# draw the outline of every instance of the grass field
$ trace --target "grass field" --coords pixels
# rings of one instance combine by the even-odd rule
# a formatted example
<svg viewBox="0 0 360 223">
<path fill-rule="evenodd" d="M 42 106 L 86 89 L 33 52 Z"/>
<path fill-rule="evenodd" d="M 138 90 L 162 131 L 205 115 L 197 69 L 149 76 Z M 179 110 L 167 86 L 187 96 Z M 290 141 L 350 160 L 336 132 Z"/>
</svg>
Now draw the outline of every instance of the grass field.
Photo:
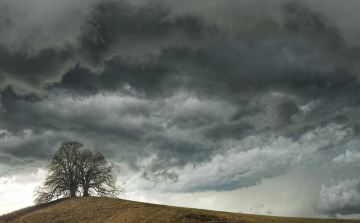
<svg viewBox="0 0 360 223">
<path fill-rule="evenodd" d="M 4 215 L 0 216 L 0 222 L 60 222 L 64 223 L 75 222 L 146 222 L 150 223 L 154 222 L 259 222 L 263 223 L 272 222 L 294 223 L 299 222 L 322 222 L 326 223 L 339 222 L 360 222 L 359 220 L 322 219 L 276 217 L 270 216 L 254 215 L 215 211 L 159 205 L 112 198 L 88 197 L 76 197 L 63 199 L 45 204 L 32 206 Z"/>
</svg>

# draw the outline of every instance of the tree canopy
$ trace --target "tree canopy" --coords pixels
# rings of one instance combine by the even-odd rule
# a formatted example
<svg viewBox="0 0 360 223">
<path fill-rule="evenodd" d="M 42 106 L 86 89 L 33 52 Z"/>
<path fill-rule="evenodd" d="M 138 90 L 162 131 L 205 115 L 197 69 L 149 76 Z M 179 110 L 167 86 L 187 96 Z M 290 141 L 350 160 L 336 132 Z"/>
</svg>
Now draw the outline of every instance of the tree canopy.
<svg viewBox="0 0 360 223">
<path fill-rule="evenodd" d="M 64 142 L 61 146 L 55 153 L 52 159 L 43 185 L 36 188 L 34 196 L 36 196 L 35 203 L 38 204 L 47 202 L 64 197 L 87 196 L 101 196 L 116 197 L 126 191 L 119 186 L 116 185 L 116 176 L 120 171 L 120 167 L 114 163 L 109 164 L 101 153 L 82 148 L 83 144 L 76 142 Z"/>
</svg>

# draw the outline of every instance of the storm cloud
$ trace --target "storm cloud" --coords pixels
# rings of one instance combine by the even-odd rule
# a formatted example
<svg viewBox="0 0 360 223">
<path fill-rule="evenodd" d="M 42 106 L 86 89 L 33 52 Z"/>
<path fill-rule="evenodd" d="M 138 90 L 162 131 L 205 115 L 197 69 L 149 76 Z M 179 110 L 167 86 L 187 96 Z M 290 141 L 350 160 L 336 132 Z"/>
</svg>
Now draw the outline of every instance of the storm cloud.
<svg viewBox="0 0 360 223">
<path fill-rule="evenodd" d="M 318 199 L 312 203 L 314 212 L 333 217 L 359 213 L 358 192 L 359 176 L 355 173 L 360 166 L 356 164 L 358 158 L 360 87 L 359 78 L 359 33 L 356 10 L 360 7 L 358 1 L 350 1 L 345 4 L 335 1 L 322 2 L 318 1 L 206 1 L 186 2 L 156 0 L 152 1 L 70 1 L 51 3 L 41 0 L 23 2 L 3 1 L 0 6 L 0 48 L 0 179 L 38 173 L 46 169 L 47 162 L 62 142 L 72 140 L 78 141 L 104 154 L 106 158 L 121 165 L 123 171 L 119 182 L 131 193 L 142 191 L 158 191 L 162 193 L 205 193 L 211 191 L 224 192 L 255 187 L 267 179 L 278 179 L 292 171 L 312 168 L 327 173 L 327 179 L 317 184 Z"/>
</svg>

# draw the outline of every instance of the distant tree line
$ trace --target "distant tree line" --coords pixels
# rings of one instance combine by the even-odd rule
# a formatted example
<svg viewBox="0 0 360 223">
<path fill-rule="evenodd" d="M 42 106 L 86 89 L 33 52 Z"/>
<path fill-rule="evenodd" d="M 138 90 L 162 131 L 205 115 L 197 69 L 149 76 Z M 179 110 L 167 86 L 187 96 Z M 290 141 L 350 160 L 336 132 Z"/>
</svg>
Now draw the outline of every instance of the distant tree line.
<svg viewBox="0 0 360 223">
<path fill-rule="evenodd" d="M 83 144 L 74 141 L 72 142 L 64 142 L 61 146 L 55 153 L 51 161 L 43 186 L 37 187 L 34 191 L 34 196 L 36 196 L 35 203 L 38 204 L 44 203 L 64 197 L 87 196 L 99 196 L 116 197 L 126 192 L 124 189 L 116 185 L 116 176 L 120 171 L 120 167 L 112 163 L 110 165 L 101 153 L 82 148 Z"/>
</svg>

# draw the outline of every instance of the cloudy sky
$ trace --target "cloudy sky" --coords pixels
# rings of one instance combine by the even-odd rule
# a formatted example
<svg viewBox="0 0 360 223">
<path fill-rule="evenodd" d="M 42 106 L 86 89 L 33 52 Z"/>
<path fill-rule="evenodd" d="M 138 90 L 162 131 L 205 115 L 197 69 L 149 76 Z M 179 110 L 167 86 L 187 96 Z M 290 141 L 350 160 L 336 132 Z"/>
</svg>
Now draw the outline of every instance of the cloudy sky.
<svg viewBox="0 0 360 223">
<path fill-rule="evenodd" d="M 69 0 L 59 1 L 37 0 L 1 0 L 0 5 L 0 214 L 33 204 L 33 189 L 44 181 L 48 162 L 62 142 L 74 140 L 83 143 L 87 148 L 100 151 L 108 160 L 119 164 L 122 169 L 117 182 L 127 190 L 125 199 L 179 206 L 245 213 L 307 217 L 360 218 L 360 42 L 360 2 L 356 0 L 301 1 L 289 0 L 246 0 L 242 1 L 218 0 L 177 1 L 173 0 Z"/>
</svg>

